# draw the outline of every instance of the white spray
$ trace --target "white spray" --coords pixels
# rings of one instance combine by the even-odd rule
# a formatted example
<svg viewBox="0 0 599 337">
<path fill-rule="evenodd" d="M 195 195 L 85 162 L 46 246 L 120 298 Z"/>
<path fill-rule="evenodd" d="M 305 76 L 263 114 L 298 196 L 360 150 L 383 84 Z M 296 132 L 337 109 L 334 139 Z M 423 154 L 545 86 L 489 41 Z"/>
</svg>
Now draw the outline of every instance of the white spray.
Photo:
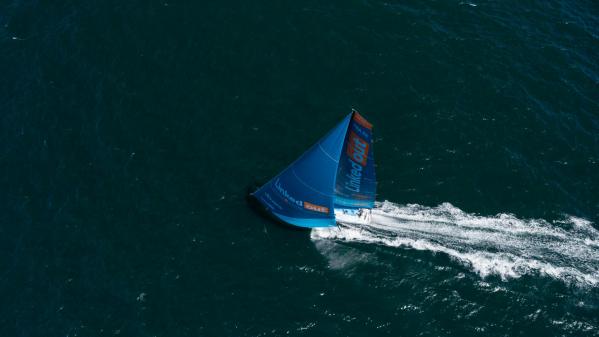
<svg viewBox="0 0 599 337">
<path fill-rule="evenodd" d="M 523 220 L 509 214 L 501 214 L 491 217 L 487 217 L 466 213 L 446 202 L 436 207 L 426 207 L 412 204 L 399 205 L 386 201 L 378 204 L 373 210 L 371 223 L 367 225 L 345 225 L 340 228 L 314 229 L 311 233 L 312 240 L 336 240 L 369 243 L 443 253 L 460 263 L 466 265 L 481 276 L 498 275 L 504 280 L 519 277 L 526 274 L 538 274 L 545 275 L 571 283 L 582 285 L 599 286 L 599 233 L 588 220 L 571 216 L 565 217 L 563 221 L 551 223 L 539 219 Z M 322 254 L 329 254 L 331 250 L 326 250 Z"/>
</svg>

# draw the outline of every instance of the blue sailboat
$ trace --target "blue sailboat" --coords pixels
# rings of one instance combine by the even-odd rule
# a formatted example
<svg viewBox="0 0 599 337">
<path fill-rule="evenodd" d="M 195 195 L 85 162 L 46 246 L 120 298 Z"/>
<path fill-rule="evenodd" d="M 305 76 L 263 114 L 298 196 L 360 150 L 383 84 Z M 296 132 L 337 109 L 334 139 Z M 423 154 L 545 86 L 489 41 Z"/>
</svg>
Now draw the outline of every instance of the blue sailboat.
<svg viewBox="0 0 599 337">
<path fill-rule="evenodd" d="M 368 211 L 374 206 L 376 187 L 374 156 L 372 148 L 372 124 L 356 111 L 352 110 L 345 118 L 293 163 L 268 182 L 251 194 L 264 210 L 277 219 L 287 224 L 305 228 L 328 227 L 335 226 L 339 217 L 349 214 L 360 215 Z"/>
</svg>

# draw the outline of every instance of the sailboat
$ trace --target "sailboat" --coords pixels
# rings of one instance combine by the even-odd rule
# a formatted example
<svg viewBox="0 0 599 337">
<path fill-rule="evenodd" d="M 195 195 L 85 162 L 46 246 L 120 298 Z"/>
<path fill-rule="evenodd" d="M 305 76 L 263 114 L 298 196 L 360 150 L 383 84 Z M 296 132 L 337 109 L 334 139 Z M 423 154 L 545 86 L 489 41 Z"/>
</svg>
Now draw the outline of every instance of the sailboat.
<svg viewBox="0 0 599 337">
<path fill-rule="evenodd" d="M 252 199 L 265 211 L 274 218 L 286 224 L 303 228 L 332 227 L 340 223 L 368 223 L 370 215 L 370 211 L 374 206 L 376 187 L 374 156 L 372 148 L 372 124 L 356 111 L 352 111 L 321 139 L 289 166 L 251 194 Z"/>
</svg>

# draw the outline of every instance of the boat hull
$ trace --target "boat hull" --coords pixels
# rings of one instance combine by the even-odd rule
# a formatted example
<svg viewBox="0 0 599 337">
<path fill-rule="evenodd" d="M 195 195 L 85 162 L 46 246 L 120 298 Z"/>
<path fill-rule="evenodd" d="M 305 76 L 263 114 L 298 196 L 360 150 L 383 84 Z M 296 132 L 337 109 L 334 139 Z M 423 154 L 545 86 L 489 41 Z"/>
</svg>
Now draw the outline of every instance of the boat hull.
<svg viewBox="0 0 599 337">
<path fill-rule="evenodd" d="M 371 221 L 371 209 L 361 208 L 363 209 L 335 209 L 335 214 L 336 222 L 341 224 L 364 225 L 368 225 Z"/>
<path fill-rule="evenodd" d="M 328 221 L 322 224 L 315 220 L 303 219 L 288 219 L 284 216 L 276 214 L 264 206 L 252 192 L 247 192 L 246 199 L 250 207 L 260 215 L 280 225 L 290 228 L 300 230 L 309 230 L 313 228 L 318 228 L 335 227 L 335 225 L 331 226 Z M 336 224 L 345 224 L 364 225 L 370 223 L 371 214 L 370 209 L 335 209 L 335 216 Z"/>
</svg>

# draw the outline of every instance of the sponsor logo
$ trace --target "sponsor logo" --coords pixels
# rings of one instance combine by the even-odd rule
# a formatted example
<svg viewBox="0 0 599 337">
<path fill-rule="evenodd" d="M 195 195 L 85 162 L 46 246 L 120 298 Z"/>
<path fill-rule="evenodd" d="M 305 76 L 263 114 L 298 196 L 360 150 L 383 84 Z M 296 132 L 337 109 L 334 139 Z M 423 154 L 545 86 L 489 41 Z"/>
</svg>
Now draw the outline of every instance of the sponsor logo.
<svg viewBox="0 0 599 337">
<path fill-rule="evenodd" d="M 353 118 L 354 121 L 363 127 L 370 130 L 371 128 L 372 130 L 372 124 L 370 123 L 362 116 L 356 111 L 354 111 Z"/>
<path fill-rule="evenodd" d="M 314 211 L 322 213 L 329 213 L 329 208 L 322 206 L 313 204 L 308 202 L 304 202 L 304 208 L 308 210 Z"/>
<path fill-rule="evenodd" d="M 345 176 L 349 179 L 345 183 L 345 187 L 349 190 L 358 193 L 360 190 L 361 180 L 363 172 L 363 167 L 366 165 L 369 147 L 369 144 L 352 131 L 350 131 L 347 147 L 347 154 L 350 160 L 351 168 L 350 173 Z"/>
<path fill-rule="evenodd" d="M 369 144 L 364 140 L 358 136 L 355 132 L 351 131 L 349 137 L 347 148 L 347 154 L 354 162 L 358 163 L 363 166 L 367 165 L 366 164 L 368 153 L 369 148 Z"/>
<path fill-rule="evenodd" d="M 295 204 L 300 207 L 303 207 L 303 201 L 299 200 L 296 199 L 289 194 L 281 185 L 279 179 L 277 179 L 274 184 L 274 185 L 276 189 L 285 199 L 294 204 Z"/>
<path fill-rule="evenodd" d="M 352 191 L 355 192 L 360 192 L 361 179 L 362 175 L 362 170 L 363 170 L 362 166 L 350 160 L 352 167 L 350 173 L 352 174 L 347 174 L 346 176 L 348 179 L 345 184 L 347 189 Z"/>
<path fill-rule="evenodd" d="M 328 214 L 329 212 L 329 208 L 324 206 L 317 205 L 306 201 L 302 201 L 295 198 L 288 193 L 287 190 L 282 187 L 279 179 L 277 179 L 274 184 L 276 190 L 284 197 L 287 202 L 294 204 L 307 210 Z"/>
</svg>

